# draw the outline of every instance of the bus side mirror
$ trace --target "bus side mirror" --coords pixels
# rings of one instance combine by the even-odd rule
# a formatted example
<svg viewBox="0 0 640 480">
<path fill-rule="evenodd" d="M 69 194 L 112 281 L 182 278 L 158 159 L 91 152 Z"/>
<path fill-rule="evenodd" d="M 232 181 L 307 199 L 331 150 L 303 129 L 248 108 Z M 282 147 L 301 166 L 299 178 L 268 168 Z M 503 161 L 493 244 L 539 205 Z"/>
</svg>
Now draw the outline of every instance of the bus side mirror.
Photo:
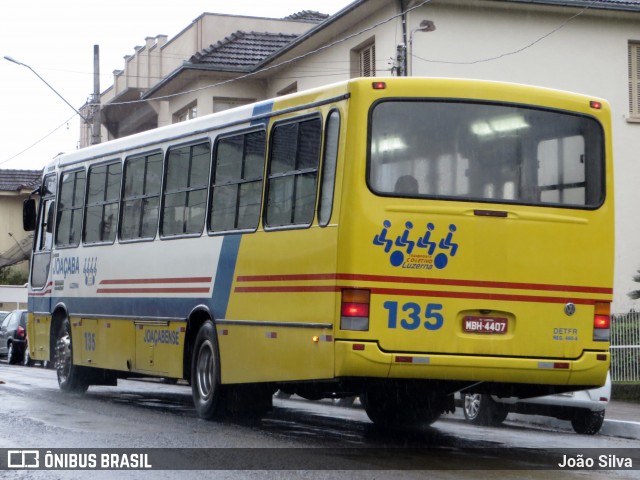
<svg viewBox="0 0 640 480">
<path fill-rule="evenodd" d="M 36 226 L 36 204 L 35 199 L 31 198 L 25 200 L 23 204 L 23 229 L 26 231 L 34 231 Z"/>
</svg>

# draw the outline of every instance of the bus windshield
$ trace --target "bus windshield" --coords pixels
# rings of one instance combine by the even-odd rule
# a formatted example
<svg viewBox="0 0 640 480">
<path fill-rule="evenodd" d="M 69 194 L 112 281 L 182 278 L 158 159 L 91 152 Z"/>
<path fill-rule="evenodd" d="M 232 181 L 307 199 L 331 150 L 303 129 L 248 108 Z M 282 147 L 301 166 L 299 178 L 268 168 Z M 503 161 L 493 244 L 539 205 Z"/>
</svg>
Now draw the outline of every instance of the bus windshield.
<svg viewBox="0 0 640 480">
<path fill-rule="evenodd" d="M 378 102 L 372 109 L 369 140 L 369 186 L 376 194 L 406 197 L 431 197 L 488 202 L 497 202 L 582 208 L 597 208 L 604 200 L 604 162 L 602 129 L 597 121 L 589 117 L 558 111 L 529 108 L 523 106 L 456 101 L 394 100 Z"/>
</svg>

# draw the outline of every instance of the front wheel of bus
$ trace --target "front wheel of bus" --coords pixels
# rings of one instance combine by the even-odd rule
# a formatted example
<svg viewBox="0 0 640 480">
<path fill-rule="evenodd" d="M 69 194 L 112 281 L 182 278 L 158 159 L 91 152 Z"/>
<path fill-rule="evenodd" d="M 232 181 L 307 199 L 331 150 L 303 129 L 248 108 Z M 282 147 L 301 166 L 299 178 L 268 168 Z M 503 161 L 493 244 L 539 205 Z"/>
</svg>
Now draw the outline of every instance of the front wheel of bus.
<svg viewBox="0 0 640 480">
<path fill-rule="evenodd" d="M 193 400 L 197 412 L 200 417 L 209 420 L 214 419 L 221 409 L 222 399 L 222 389 L 220 381 L 219 354 L 214 324 L 210 321 L 206 321 L 197 333 L 193 351 L 191 379 Z"/>
<path fill-rule="evenodd" d="M 60 389 L 67 392 L 77 392 L 81 393 L 86 391 L 89 385 L 84 376 L 81 367 L 73 365 L 73 356 L 71 330 L 68 319 L 64 319 L 60 328 L 56 339 L 55 358 L 55 367 Z"/>
</svg>

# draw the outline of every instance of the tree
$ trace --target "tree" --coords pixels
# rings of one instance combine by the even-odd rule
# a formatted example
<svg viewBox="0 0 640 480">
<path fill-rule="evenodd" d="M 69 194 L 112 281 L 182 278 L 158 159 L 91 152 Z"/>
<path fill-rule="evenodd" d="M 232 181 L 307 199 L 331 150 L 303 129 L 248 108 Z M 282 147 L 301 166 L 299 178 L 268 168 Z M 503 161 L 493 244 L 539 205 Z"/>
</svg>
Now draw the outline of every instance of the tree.
<svg viewBox="0 0 640 480">
<path fill-rule="evenodd" d="M 27 274 L 19 270 L 13 269 L 9 267 L 0 268 L 0 285 L 24 285 L 28 280 Z"/>
<path fill-rule="evenodd" d="M 628 293 L 627 294 L 631 299 L 635 300 L 640 299 L 640 290 L 635 290 Z M 637 274 L 633 276 L 633 281 L 636 282 L 640 283 L 640 271 L 639 269 Z"/>
</svg>

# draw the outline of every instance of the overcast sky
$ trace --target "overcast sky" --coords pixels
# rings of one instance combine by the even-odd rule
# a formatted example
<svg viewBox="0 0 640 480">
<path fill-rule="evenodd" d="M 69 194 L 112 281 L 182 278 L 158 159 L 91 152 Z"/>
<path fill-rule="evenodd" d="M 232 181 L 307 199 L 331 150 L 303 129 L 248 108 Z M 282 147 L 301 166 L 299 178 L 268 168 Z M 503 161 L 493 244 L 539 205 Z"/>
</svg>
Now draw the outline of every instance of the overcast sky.
<svg viewBox="0 0 640 480">
<path fill-rule="evenodd" d="M 0 0 L 0 57 L 9 56 L 29 66 L 78 110 L 93 91 L 93 45 L 100 45 L 101 92 L 113 84 L 113 71 L 124 68 L 124 55 L 134 54 L 134 46 L 145 44 L 145 37 L 166 34 L 171 39 L 202 13 L 207 12 L 280 18 L 302 10 L 313 10 L 332 15 L 349 4 L 352 0 L 179 0 Z M 74 151 L 77 147 L 79 132 L 79 120 L 77 114 L 28 69 L 0 58 L 0 169 L 40 169 L 58 153 Z"/>
</svg>

